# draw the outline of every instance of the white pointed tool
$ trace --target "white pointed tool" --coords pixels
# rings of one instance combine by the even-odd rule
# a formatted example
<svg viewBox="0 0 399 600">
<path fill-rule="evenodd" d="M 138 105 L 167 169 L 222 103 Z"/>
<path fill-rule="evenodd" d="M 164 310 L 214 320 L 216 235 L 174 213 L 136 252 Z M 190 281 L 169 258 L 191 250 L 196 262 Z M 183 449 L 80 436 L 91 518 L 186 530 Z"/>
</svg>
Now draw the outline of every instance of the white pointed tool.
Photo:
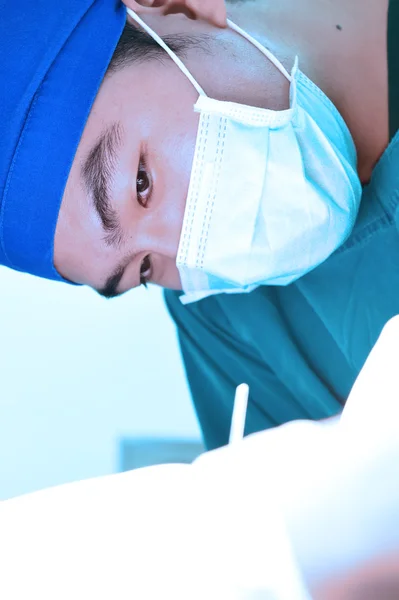
<svg viewBox="0 0 399 600">
<path fill-rule="evenodd" d="M 244 436 L 245 423 L 247 411 L 249 391 L 249 386 L 245 383 L 238 386 L 236 390 L 233 412 L 230 434 L 229 444 L 233 444 L 242 440 Z"/>
</svg>

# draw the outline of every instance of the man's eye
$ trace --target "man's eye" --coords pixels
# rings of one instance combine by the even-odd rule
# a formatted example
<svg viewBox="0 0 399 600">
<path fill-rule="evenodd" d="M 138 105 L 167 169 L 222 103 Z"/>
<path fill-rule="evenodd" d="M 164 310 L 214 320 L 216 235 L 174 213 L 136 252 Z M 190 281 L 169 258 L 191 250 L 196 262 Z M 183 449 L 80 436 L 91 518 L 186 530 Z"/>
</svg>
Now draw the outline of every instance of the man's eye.
<svg viewBox="0 0 399 600">
<path fill-rule="evenodd" d="M 143 165 L 140 165 L 137 175 L 136 184 L 137 195 L 137 199 L 139 203 L 142 207 L 146 208 L 150 199 L 151 195 L 151 182 L 146 170 L 143 167 Z"/>
<path fill-rule="evenodd" d="M 151 259 L 150 255 L 147 255 L 143 260 L 141 264 L 140 271 L 140 284 L 145 286 L 146 287 L 151 277 L 151 273 L 152 269 Z"/>
<path fill-rule="evenodd" d="M 144 170 L 140 170 L 138 171 L 137 180 L 137 190 L 139 194 L 145 194 L 148 189 L 149 189 L 150 185 L 149 179 L 147 174 Z"/>
</svg>

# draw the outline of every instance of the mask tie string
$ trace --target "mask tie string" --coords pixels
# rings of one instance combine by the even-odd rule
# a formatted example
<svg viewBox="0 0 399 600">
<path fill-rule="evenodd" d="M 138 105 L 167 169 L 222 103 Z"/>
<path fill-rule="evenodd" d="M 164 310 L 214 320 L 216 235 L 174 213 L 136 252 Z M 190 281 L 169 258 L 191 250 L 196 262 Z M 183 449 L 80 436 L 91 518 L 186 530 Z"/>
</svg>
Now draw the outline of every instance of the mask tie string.
<svg viewBox="0 0 399 600">
<path fill-rule="evenodd" d="M 133 20 L 145 30 L 167 53 L 192 84 L 200 96 L 208 97 L 205 92 L 181 60 L 168 46 L 156 32 L 150 27 L 131 9 L 127 7 L 127 12 Z M 227 22 L 230 28 L 246 39 L 261 51 L 263 55 L 267 57 L 270 62 L 286 77 L 289 82 L 292 82 L 292 77 L 279 60 L 275 57 L 271 51 L 266 48 L 252 36 L 246 32 L 232 21 L 227 18 Z"/>
<path fill-rule="evenodd" d="M 289 82 L 292 82 L 292 77 L 285 68 L 279 60 L 275 57 L 271 51 L 266 48 L 252 36 L 246 32 L 241 28 L 229 19 L 227 19 L 227 22 L 231 29 L 232 29 L 238 33 L 246 39 L 261 51 L 263 55 L 267 57 L 270 62 L 285 76 Z"/>
<path fill-rule="evenodd" d="M 170 57 L 189 80 L 192 84 L 200 96 L 207 96 L 205 92 L 184 64 L 180 59 L 167 45 L 158 34 L 151 29 L 135 12 L 128 8 L 127 12 L 155 41 L 167 52 Z"/>
</svg>

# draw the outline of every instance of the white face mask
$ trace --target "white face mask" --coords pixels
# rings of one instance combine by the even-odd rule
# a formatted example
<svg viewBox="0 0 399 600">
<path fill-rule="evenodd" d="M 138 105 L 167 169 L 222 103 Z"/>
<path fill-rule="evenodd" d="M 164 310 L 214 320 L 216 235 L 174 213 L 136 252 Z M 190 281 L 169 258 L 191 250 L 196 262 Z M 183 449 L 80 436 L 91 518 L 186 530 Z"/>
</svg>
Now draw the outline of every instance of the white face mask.
<svg viewBox="0 0 399 600">
<path fill-rule="evenodd" d="M 162 46 L 195 87 L 200 95 L 193 109 L 201 114 L 185 212 L 176 262 L 185 294 L 181 299 L 184 304 L 218 293 L 250 292 L 261 284 L 287 285 L 319 265 L 343 243 L 353 229 L 361 198 L 361 186 L 357 171 L 356 151 L 349 130 L 337 110 L 325 94 L 298 69 L 297 58 L 291 76 L 279 61 L 257 41 L 228 19 L 228 25 L 255 45 L 290 81 L 290 109 L 281 111 L 263 109 L 209 98 L 179 59 L 153 31 L 132 10 L 128 13 Z"/>
</svg>

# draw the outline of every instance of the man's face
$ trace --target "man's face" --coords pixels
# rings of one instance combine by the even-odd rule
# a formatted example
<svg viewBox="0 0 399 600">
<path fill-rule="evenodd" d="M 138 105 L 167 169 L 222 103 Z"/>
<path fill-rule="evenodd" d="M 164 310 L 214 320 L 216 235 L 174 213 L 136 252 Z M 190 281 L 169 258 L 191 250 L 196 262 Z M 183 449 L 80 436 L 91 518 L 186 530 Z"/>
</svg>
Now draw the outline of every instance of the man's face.
<svg viewBox="0 0 399 600">
<path fill-rule="evenodd" d="M 124 292 L 148 280 L 164 287 L 180 290 L 181 284 L 176 261 L 195 148 L 199 116 L 193 109 L 199 94 L 190 82 L 165 52 L 165 61 L 153 60 L 136 63 L 107 75 L 100 88 L 83 133 L 66 186 L 56 230 L 54 249 L 54 264 L 59 273 L 69 281 L 88 285 L 110 297 Z M 168 17 L 146 15 L 145 22 L 160 35 L 179 35 L 194 42 L 184 54 L 184 62 L 208 95 L 214 98 L 282 111 L 288 107 L 289 84 L 284 76 L 249 42 L 230 29 L 218 30 L 211 25 L 192 21 L 178 14 Z M 242 27 L 255 31 L 262 42 L 263 29 L 257 12 L 237 9 Z M 286 64 L 293 64 L 291 56 Z"/>
<path fill-rule="evenodd" d="M 110 296 L 124 292 L 148 280 L 165 287 L 180 289 L 180 278 L 175 264 L 189 183 L 199 117 L 193 110 L 198 94 L 189 82 L 172 61 L 155 61 L 131 65 L 106 77 L 95 101 L 78 148 L 68 180 L 60 212 L 55 239 L 54 264 L 63 277 L 74 282 L 88 285 Z"/>
</svg>

